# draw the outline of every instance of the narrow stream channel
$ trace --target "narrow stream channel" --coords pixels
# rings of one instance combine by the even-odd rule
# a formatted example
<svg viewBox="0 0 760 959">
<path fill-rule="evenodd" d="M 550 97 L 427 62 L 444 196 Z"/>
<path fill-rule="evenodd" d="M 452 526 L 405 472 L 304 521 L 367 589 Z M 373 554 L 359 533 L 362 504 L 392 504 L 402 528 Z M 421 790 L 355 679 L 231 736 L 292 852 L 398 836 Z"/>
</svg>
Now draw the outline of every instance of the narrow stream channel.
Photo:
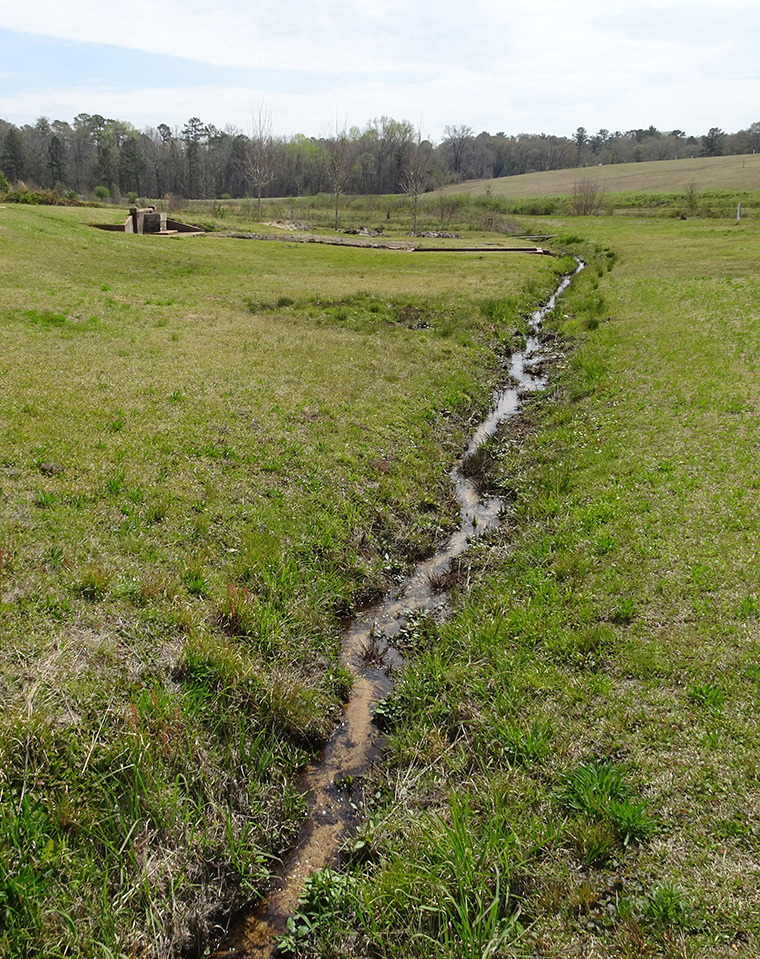
<svg viewBox="0 0 760 959">
<path fill-rule="evenodd" d="M 546 314 L 553 309 L 557 298 L 586 264 L 579 260 L 575 273 L 565 276 L 547 303 L 532 314 L 525 347 L 511 356 L 508 385 L 495 395 L 492 410 L 478 428 L 451 475 L 461 508 L 461 524 L 441 550 L 418 566 L 390 596 L 359 614 L 347 628 L 340 659 L 355 677 L 343 719 L 319 758 L 302 772 L 301 787 L 309 796 L 307 816 L 297 842 L 283 862 L 267 898 L 252 911 L 241 916 L 214 957 L 271 957 L 276 955 L 276 938 L 285 930 L 288 917 L 294 914 L 304 881 L 317 870 L 334 865 L 342 842 L 360 815 L 345 784 L 362 777 L 381 753 L 383 734 L 373 722 L 374 708 L 391 692 L 393 671 L 405 662 L 394 641 L 406 624 L 409 611 L 439 611 L 446 603 L 446 593 L 436 588 L 456 557 L 460 556 L 474 538 L 498 525 L 504 502 L 494 496 L 481 497 L 474 480 L 467 478 L 465 464 L 485 440 L 494 435 L 499 425 L 519 411 L 521 395 L 543 388 L 546 378 L 530 371 L 541 350 L 538 332 Z"/>
</svg>

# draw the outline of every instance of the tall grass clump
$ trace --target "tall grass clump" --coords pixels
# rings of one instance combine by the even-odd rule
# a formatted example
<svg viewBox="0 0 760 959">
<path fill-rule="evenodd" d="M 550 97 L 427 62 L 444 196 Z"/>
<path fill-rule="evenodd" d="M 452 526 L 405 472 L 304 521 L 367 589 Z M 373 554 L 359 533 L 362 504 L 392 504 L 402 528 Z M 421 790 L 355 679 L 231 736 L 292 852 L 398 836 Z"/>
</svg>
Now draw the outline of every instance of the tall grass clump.
<svg viewBox="0 0 760 959">
<path fill-rule="evenodd" d="M 469 796 L 451 796 L 447 815 L 423 815 L 409 834 L 415 853 L 406 863 L 383 867 L 373 878 L 372 886 L 364 888 L 359 880 L 349 900 L 363 937 L 376 949 L 389 950 L 394 955 L 426 956 L 433 948 L 438 956 L 472 958 L 502 954 L 519 940 L 523 932 L 519 919 L 519 904 L 512 894 L 514 835 L 506 822 L 476 814 Z"/>
</svg>

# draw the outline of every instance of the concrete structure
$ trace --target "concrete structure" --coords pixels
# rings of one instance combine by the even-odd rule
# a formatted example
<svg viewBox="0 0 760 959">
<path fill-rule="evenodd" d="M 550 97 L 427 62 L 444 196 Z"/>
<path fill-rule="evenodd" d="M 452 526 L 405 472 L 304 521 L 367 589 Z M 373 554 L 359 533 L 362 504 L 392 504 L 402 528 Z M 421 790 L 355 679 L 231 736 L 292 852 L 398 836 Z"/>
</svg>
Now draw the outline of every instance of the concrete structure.
<svg viewBox="0 0 760 959">
<path fill-rule="evenodd" d="M 122 231 L 126 233 L 144 235 L 170 236 L 178 234 L 200 234 L 204 232 L 200 227 L 168 218 L 167 213 L 157 211 L 155 205 L 144 208 L 130 207 L 129 215 L 122 224 L 94 224 L 97 228 L 110 231 Z"/>
<path fill-rule="evenodd" d="M 155 206 L 150 206 L 146 208 L 139 208 L 132 206 L 130 210 L 130 217 L 125 221 L 124 229 L 126 233 L 149 234 L 165 233 L 167 229 L 167 213 L 158 212 Z"/>
</svg>

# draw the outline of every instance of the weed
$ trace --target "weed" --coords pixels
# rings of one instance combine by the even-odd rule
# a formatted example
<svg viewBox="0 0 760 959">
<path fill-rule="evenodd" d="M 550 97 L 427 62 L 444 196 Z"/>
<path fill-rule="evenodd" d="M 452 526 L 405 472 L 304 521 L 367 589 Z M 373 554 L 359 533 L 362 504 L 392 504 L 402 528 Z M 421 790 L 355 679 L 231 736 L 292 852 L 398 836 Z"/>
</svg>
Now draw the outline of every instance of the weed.
<svg viewBox="0 0 760 959">
<path fill-rule="evenodd" d="M 719 685 L 711 682 L 712 683 L 697 683 L 693 685 L 689 691 L 689 697 L 693 702 L 703 706 L 710 711 L 716 713 L 720 713 L 725 703 L 725 694 Z"/>
<path fill-rule="evenodd" d="M 395 889 L 392 915 L 383 914 L 381 903 L 367 897 L 354 897 L 354 907 L 365 934 L 380 943 L 385 937 L 384 925 L 391 918 L 404 954 L 425 955 L 434 944 L 438 954 L 452 959 L 456 956 L 478 957 L 499 955 L 519 939 L 523 932 L 516 903 L 510 895 L 512 834 L 507 823 L 493 819 L 479 820 L 467 795 L 451 795 L 448 818 L 425 816 L 415 832 L 415 853 L 402 870 L 390 872 L 381 877 L 381 882 Z"/>
<path fill-rule="evenodd" d="M 760 618 L 760 606 L 758 603 L 757 596 L 750 595 L 743 598 L 738 607 L 738 618 L 745 620 L 750 619 L 755 619 Z"/>
<path fill-rule="evenodd" d="M 146 521 L 149 523 L 159 523 L 166 519 L 172 504 L 172 496 L 170 490 L 155 491 L 150 499 L 146 509 Z"/>
<path fill-rule="evenodd" d="M 109 432 L 116 434 L 121 432 L 124 428 L 126 424 L 126 418 L 123 412 L 119 409 L 114 419 L 110 421 L 108 428 Z"/>
<path fill-rule="evenodd" d="M 621 801 L 612 799 L 607 806 L 606 813 L 613 825 L 617 834 L 624 846 L 643 843 L 652 837 L 658 828 L 658 822 L 647 813 L 646 803 L 642 802 L 638 803 L 628 799 Z"/>
<path fill-rule="evenodd" d="M 189 566 L 183 571 L 182 580 L 189 594 L 198 597 L 202 597 L 207 595 L 210 589 L 210 582 L 207 580 L 201 567 L 197 566 Z"/>
<path fill-rule="evenodd" d="M 594 829 L 588 824 L 575 827 L 576 844 L 580 849 L 587 864 L 593 863 L 592 852 L 599 859 L 604 858 L 605 837 L 611 834 L 625 846 L 646 841 L 657 830 L 657 822 L 647 814 L 645 803 L 632 800 L 629 795 L 629 788 L 625 782 L 623 769 L 608 760 L 597 760 L 579 766 L 571 773 L 565 776 L 560 798 L 564 808 L 608 829 Z"/>
<path fill-rule="evenodd" d="M 757 683 L 760 683 L 760 664 L 753 664 L 746 669 L 746 674 L 748 678 Z"/>
<path fill-rule="evenodd" d="M 661 928 L 666 927 L 689 928 L 692 919 L 693 911 L 684 892 L 672 883 L 664 883 L 655 887 L 651 894 L 647 898 L 644 908 L 644 915 L 647 922 L 654 926 Z"/>
<path fill-rule="evenodd" d="M 258 609 L 255 596 L 249 588 L 228 582 L 224 601 L 220 607 L 220 612 L 225 628 L 234 635 L 247 636 L 252 636 L 256 634 L 258 623 L 257 615 Z"/>
<path fill-rule="evenodd" d="M 617 601 L 610 617 L 612 622 L 621 625 L 627 625 L 631 623 L 636 615 L 636 601 L 631 597 L 620 597 Z"/>
<path fill-rule="evenodd" d="M 28 310 L 23 313 L 24 318 L 32 324 L 43 327 L 62 327 L 66 325 L 67 319 L 66 314 L 49 311 Z"/>
<path fill-rule="evenodd" d="M 568 829 L 568 836 L 576 851 L 586 866 L 597 866 L 606 862 L 611 858 L 617 847 L 618 837 L 614 828 L 610 823 L 591 819 L 582 818 L 574 821 Z"/>
<path fill-rule="evenodd" d="M 401 628 L 393 639 L 393 645 L 402 649 L 419 651 L 431 647 L 435 642 L 438 636 L 438 631 L 435 621 L 426 610 L 406 610 Z"/>
<path fill-rule="evenodd" d="M 498 754 L 509 761 L 524 766 L 529 766 L 545 759 L 549 752 L 551 741 L 551 733 L 549 729 L 537 723 L 526 729 L 510 724 L 500 722 L 493 725 L 493 747 Z"/>
<path fill-rule="evenodd" d="M 614 536 L 608 533 L 602 533 L 594 539 L 593 546 L 593 550 L 597 556 L 603 556 L 611 552 L 616 548 L 617 542 Z"/>
<path fill-rule="evenodd" d="M 46 561 L 50 567 L 55 568 L 59 567 L 62 563 L 64 558 L 65 552 L 62 546 L 53 544 L 49 547 L 45 555 Z"/>
<path fill-rule="evenodd" d="M 81 572 L 79 577 L 73 585 L 73 590 L 91 601 L 97 601 L 103 598 L 107 593 L 111 577 L 102 567 L 96 564 L 88 564 Z"/>
<path fill-rule="evenodd" d="M 116 470 L 106 481 L 105 487 L 108 495 L 113 496 L 117 496 L 125 490 L 125 472 L 122 470 Z"/>
<path fill-rule="evenodd" d="M 39 490 L 35 494 L 34 501 L 36 506 L 42 508 L 48 508 L 53 506 L 56 502 L 57 498 L 55 494 L 56 493 Z"/>
<path fill-rule="evenodd" d="M 397 697 L 392 695 L 380 701 L 376 705 L 373 714 L 373 720 L 380 729 L 388 731 L 393 729 L 404 719 L 405 709 L 403 702 Z"/>
<path fill-rule="evenodd" d="M 609 760 L 595 760 L 581 765 L 565 776 L 560 796 L 561 801 L 566 809 L 592 817 L 606 814 L 610 802 L 615 801 L 621 802 L 627 799 L 629 790 L 624 780 L 624 770 Z"/>
<path fill-rule="evenodd" d="M 323 869 L 315 872 L 306 879 L 300 895 L 296 912 L 287 922 L 287 931 L 277 942 L 278 951 L 284 955 L 299 956 L 301 947 L 307 939 L 321 932 L 326 933 L 338 920 L 343 918 L 347 909 L 347 900 L 356 885 L 356 878 L 348 874 L 342 874 L 329 869 Z"/>
</svg>

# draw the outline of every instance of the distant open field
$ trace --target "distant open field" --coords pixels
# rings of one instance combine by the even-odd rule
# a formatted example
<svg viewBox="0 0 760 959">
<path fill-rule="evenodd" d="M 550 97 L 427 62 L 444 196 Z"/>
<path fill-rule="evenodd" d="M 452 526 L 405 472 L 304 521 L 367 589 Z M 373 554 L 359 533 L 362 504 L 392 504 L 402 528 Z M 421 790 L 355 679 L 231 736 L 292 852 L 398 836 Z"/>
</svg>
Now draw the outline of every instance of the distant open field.
<svg viewBox="0 0 760 959">
<path fill-rule="evenodd" d="M 444 192 L 479 195 L 489 190 L 495 196 L 524 197 L 558 196 L 572 194 L 574 185 L 583 178 L 593 178 L 606 192 L 652 191 L 682 192 L 692 183 L 696 183 L 700 190 L 729 190 L 750 191 L 760 189 L 760 154 L 753 155 L 669 160 L 651 162 L 618 164 L 543 172 L 495 179 L 469 181 L 447 187 Z"/>
</svg>

